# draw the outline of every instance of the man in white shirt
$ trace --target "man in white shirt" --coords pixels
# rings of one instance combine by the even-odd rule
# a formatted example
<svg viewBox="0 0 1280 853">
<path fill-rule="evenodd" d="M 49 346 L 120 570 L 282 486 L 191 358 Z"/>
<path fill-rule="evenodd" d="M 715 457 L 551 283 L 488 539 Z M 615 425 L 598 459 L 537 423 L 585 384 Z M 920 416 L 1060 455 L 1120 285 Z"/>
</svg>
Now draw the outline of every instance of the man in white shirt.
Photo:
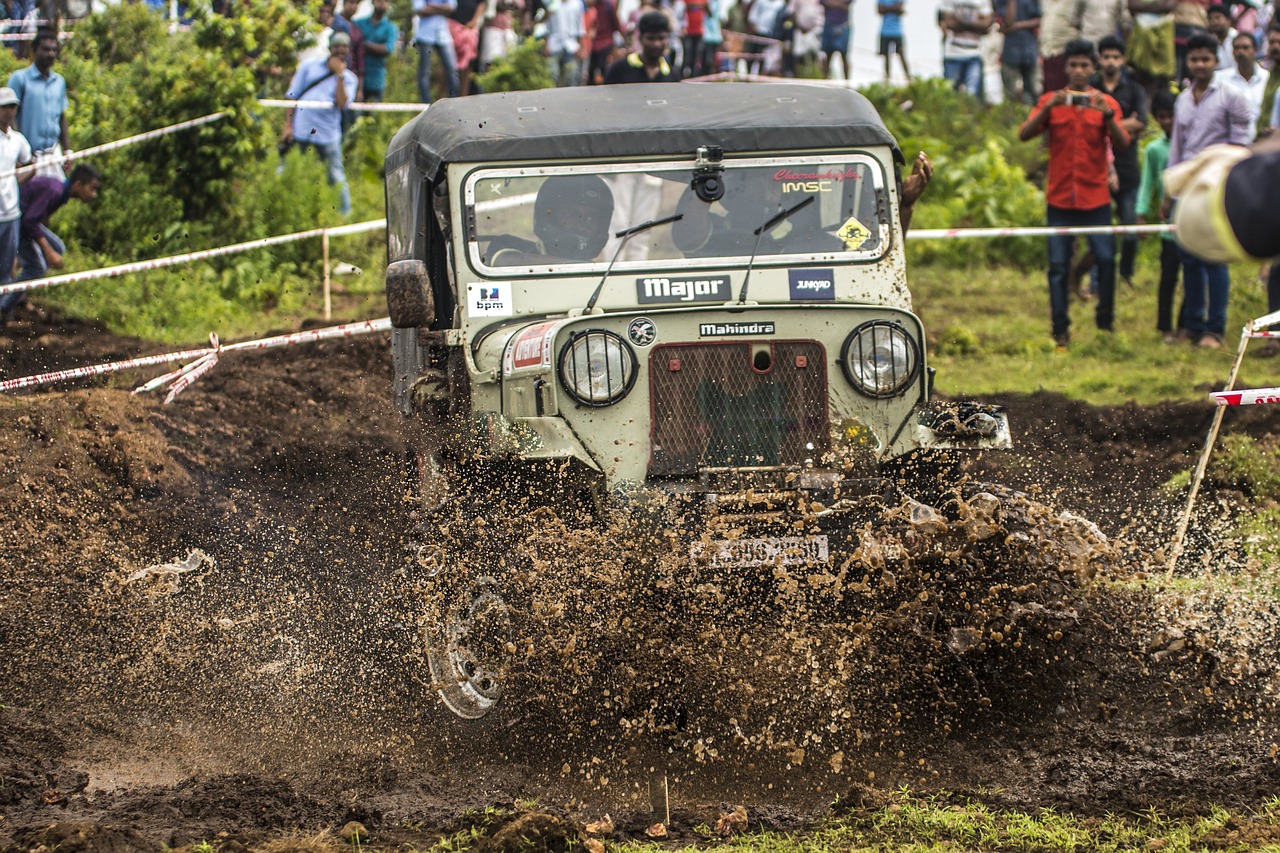
<svg viewBox="0 0 1280 853">
<path fill-rule="evenodd" d="M 1234 62 L 1232 66 L 1220 69 L 1215 75 L 1216 81 L 1232 87 L 1244 94 L 1250 108 L 1251 118 L 1249 129 L 1250 138 L 1255 137 L 1264 93 L 1269 77 L 1269 72 L 1259 66 L 1256 60 L 1256 45 L 1252 36 L 1247 33 L 1239 33 L 1233 38 L 1232 47 Z"/>
<path fill-rule="evenodd" d="M 1210 34 L 1214 36 L 1218 44 L 1217 52 L 1220 69 L 1230 68 L 1233 60 L 1233 41 L 1238 32 L 1232 25 L 1232 19 L 1229 7 L 1222 3 L 1215 3 L 1207 8 L 1207 28 Z"/>
<path fill-rule="evenodd" d="M 32 162 L 32 149 L 26 138 L 14 126 L 20 98 L 12 88 L 0 86 L 0 284 L 8 284 L 12 279 L 13 269 L 18 247 L 21 211 L 20 204 L 19 183 L 29 180 L 34 173 L 29 171 L 20 176 L 13 175 L 14 169 Z"/>
<path fill-rule="evenodd" d="M 942 0 L 939 11 L 942 17 L 942 27 L 945 33 L 944 42 L 944 76 L 957 90 L 961 88 L 976 96 L 980 94 L 983 74 L 981 47 L 981 39 L 991 28 L 994 22 L 994 14 L 991 0 Z"/>
<path fill-rule="evenodd" d="M 585 34 L 584 20 L 585 12 L 583 0 L 558 0 L 550 11 L 547 23 L 546 51 L 550 62 L 550 70 L 558 86 L 575 86 L 581 83 L 581 44 Z"/>
</svg>

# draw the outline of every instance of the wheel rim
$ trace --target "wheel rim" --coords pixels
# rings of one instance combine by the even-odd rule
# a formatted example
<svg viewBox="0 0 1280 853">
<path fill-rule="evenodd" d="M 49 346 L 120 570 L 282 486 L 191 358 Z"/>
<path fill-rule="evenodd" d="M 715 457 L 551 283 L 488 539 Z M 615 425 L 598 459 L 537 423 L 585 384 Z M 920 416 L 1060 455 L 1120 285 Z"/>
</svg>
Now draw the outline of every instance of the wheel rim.
<svg viewBox="0 0 1280 853">
<path fill-rule="evenodd" d="M 434 608 L 424 633 L 431 676 L 442 701 L 451 712 L 463 719 L 478 719 L 491 711 L 503 697 L 502 672 L 511 655 L 511 613 L 493 578 L 482 578 L 452 596 L 447 590 L 442 591 L 442 601 Z"/>
</svg>

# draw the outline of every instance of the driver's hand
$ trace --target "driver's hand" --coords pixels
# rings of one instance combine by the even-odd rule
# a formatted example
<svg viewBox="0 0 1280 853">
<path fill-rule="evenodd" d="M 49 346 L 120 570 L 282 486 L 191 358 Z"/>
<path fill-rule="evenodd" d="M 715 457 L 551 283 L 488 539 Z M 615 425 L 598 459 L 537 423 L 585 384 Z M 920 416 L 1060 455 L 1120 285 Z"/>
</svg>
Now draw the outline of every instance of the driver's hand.
<svg viewBox="0 0 1280 853">
<path fill-rule="evenodd" d="M 913 205 L 923 193 L 932 177 L 933 169 L 931 162 L 925 152 L 921 151 L 914 160 L 911 173 L 903 182 L 901 204 L 906 206 Z"/>
</svg>

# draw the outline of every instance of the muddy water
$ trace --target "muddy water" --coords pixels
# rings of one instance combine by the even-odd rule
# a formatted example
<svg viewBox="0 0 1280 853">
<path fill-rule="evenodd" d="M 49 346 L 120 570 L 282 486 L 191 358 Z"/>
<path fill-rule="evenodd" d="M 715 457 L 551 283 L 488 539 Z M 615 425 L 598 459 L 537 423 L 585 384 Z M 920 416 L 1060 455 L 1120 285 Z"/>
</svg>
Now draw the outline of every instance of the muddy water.
<svg viewBox="0 0 1280 853">
<path fill-rule="evenodd" d="M 1247 564 L 1230 534 L 1235 519 L 1253 509 L 1247 497 L 1212 483 L 1185 575 L 1211 568 L 1222 584 L 1165 586 L 1158 575 L 1162 537 L 1176 508 L 1156 490 L 1194 450 L 1198 411 L 1095 410 L 1046 397 L 1013 401 L 1023 454 L 974 466 L 982 480 L 1042 488 L 1034 499 L 980 486 L 938 511 L 908 502 L 845 519 L 834 505 L 795 507 L 786 534 L 829 536 L 832 560 L 817 567 L 727 568 L 690 555 L 688 540 L 755 538 L 760 530 L 677 503 L 635 509 L 590 526 L 510 502 L 419 529 L 406 461 L 414 438 L 385 402 L 385 352 L 373 345 L 327 347 L 310 357 L 228 365 L 169 410 L 110 388 L 24 399 L 0 417 L 0 494 L 13 534 L 0 543 L 0 816 L 0 848 L 18 828 L 70 817 L 139 827 L 151 838 L 177 844 L 225 831 L 250 837 L 357 820 L 444 827 L 465 808 L 529 797 L 588 815 L 611 809 L 646 815 L 651 773 L 666 770 L 676 810 L 702 803 L 748 802 L 753 813 L 811 815 L 870 786 L 972 791 L 1000 804 L 1109 810 L 1216 801 L 1254 803 L 1280 789 L 1274 742 L 1277 628 L 1271 567 Z M 494 577 L 514 616 L 496 668 L 505 696 L 484 721 L 460 722 L 442 709 L 427 673 L 420 634 L 431 608 L 466 589 L 462 569 Z M 1261 436 L 1280 431 L 1262 420 L 1235 425 Z M 76 347 L 121 347 L 81 331 Z M 443 548 L 444 564 L 422 560 L 424 543 Z"/>
</svg>

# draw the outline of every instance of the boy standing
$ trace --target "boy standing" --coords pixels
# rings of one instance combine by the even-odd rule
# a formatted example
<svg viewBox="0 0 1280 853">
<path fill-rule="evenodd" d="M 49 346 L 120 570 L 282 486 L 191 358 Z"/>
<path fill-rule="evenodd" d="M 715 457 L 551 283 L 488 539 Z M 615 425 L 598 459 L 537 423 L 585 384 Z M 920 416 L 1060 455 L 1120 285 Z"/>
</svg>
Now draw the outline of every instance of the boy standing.
<svg viewBox="0 0 1280 853">
<path fill-rule="evenodd" d="M 1128 148 L 1131 139 L 1121 123 L 1120 107 L 1116 100 L 1089 85 L 1099 61 L 1092 42 L 1077 39 L 1065 46 L 1067 88 L 1044 94 L 1020 129 L 1019 138 L 1025 142 L 1045 134 L 1048 138 L 1049 164 L 1046 197 L 1048 226 L 1109 226 L 1111 222 L 1108 158 L 1108 145 L 1118 153 Z M 1068 286 L 1072 235 L 1056 235 L 1048 238 L 1052 332 L 1057 349 L 1064 352 L 1069 346 Z M 1095 318 L 1098 330 L 1111 331 L 1113 323 L 1115 275 L 1115 241 L 1111 235 L 1090 235 L 1087 239 L 1096 260 L 1098 272 L 1098 300 Z"/>
<path fill-rule="evenodd" d="M 1213 35 L 1202 33 L 1191 37 L 1187 42 L 1186 65 L 1192 83 L 1177 97 L 1168 166 L 1172 167 L 1195 156 L 1212 144 L 1247 145 L 1252 141 L 1249 132 L 1251 113 L 1247 100 L 1235 89 L 1215 79 L 1218 43 Z M 1199 347 L 1218 349 L 1225 334 L 1229 284 L 1229 276 L 1226 264 L 1210 263 L 1181 248 L 1188 327 Z M 1168 218 L 1173 202 L 1167 196 L 1162 205 L 1162 216 Z"/>
<path fill-rule="evenodd" d="M 898 57 L 907 83 L 911 84 L 911 76 L 905 55 L 904 42 L 905 37 L 902 17 L 904 13 L 904 1 L 883 0 L 877 4 L 877 10 L 881 17 L 881 26 L 879 42 L 879 53 L 884 57 L 884 74 L 886 83 L 890 82 L 891 66 L 891 58 L 895 53 Z"/>
<path fill-rule="evenodd" d="M 1135 208 L 1138 223 L 1145 224 L 1149 214 L 1161 212 L 1164 195 L 1163 174 L 1168 164 L 1170 141 L 1174 120 L 1174 96 L 1166 90 L 1157 90 L 1152 99 L 1152 115 L 1164 134 L 1146 147 Z M 1166 343 L 1172 344 L 1178 340 L 1177 333 L 1184 331 L 1183 313 L 1185 304 L 1179 308 L 1177 327 L 1172 323 L 1172 308 L 1180 264 L 1177 245 L 1172 232 L 1165 232 L 1160 235 L 1161 242 L 1160 279 L 1158 293 L 1157 328 Z"/>
</svg>

